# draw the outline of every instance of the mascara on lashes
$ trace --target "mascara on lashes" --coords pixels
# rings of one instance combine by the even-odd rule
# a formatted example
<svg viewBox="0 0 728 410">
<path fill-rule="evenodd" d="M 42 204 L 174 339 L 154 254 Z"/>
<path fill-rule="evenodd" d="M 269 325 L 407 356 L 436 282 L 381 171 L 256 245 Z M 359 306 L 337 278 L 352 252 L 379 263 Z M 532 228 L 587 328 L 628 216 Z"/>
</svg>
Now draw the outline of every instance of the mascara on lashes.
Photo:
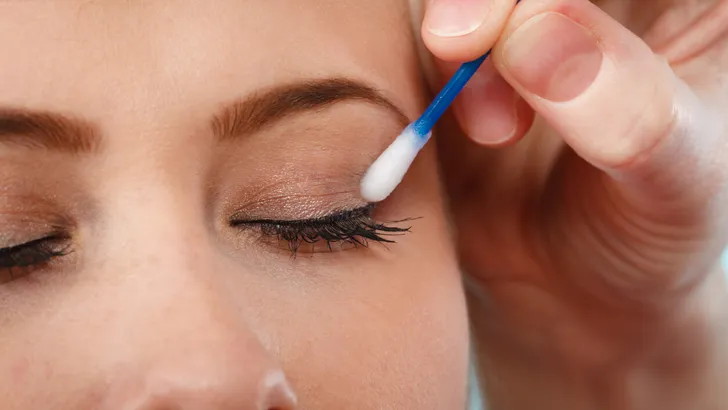
<svg viewBox="0 0 728 410">
<path fill-rule="evenodd" d="M 57 236 L 49 236 L 21 244 L 0 249 L 0 285 L 5 283 L 33 273 L 38 269 L 42 269 L 46 267 L 57 259 L 69 255 L 72 251 L 69 244 L 63 242 L 68 238 L 64 238 Z"/>
<path fill-rule="evenodd" d="M 371 204 L 363 207 L 351 210 L 339 211 L 324 217 L 301 220 L 281 220 L 263 219 L 251 220 L 233 219 L 229 225 L 239 228 L 259 229 L 264 236 L 273 237 L 288 243 L 289 249 L 295 254 L 303 244 L 325 243 L 329 250 L 333 251 L 331 244 L 340 243 L 366 247 L 370 241 L 381 243 L 396 243 L 388 237 L 410 233 L 410 227 L 396 227 L 375 221 L 371 216 L 375 205 Z M 399 223 L 409 221 L 410 219 L 399 221 L 392 222 Z"/>
</svg>

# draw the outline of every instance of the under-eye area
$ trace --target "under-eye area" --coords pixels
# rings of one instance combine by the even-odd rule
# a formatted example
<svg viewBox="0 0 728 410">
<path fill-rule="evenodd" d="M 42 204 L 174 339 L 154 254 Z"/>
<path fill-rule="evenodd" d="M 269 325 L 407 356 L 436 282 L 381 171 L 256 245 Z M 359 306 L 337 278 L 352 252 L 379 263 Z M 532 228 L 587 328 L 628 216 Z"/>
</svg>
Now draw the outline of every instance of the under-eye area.
<svg viewBox="0 0 728 410">
<path fill-rule="evenodd" d="M 363 248 L 368 248 L 372 243 L 387 244 L 395 244 L 398 237 L 410 232 L 409 219 L 386 223 L 378 221 L 373 217 L 375 205 L 369 204 L 360 208 L 336 211 L 328 215 L 309 219 L 289 220 L 261 219 L 245 219 L 235 216 L 231 219 L 230 226 L 244 231 L 258 233 L 258 242 L 279 249 L 289 250 L 293 256 L 299 253 L 331 252 Z"/>
</svg>

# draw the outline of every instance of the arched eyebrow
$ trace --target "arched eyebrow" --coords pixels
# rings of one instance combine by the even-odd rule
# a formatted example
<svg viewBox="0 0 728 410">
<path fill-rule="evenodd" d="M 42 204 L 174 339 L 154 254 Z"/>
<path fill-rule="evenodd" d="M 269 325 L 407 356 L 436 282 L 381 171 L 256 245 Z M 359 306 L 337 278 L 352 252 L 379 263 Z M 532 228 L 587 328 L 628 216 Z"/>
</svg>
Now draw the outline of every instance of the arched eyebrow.
<svg viewBox="0 0 728 410">
<path fill-rule="evenodd" d="M 97 150 L 100 144 L 100 136 L 96 126 L 86 121 L 61 114 L 42 111 L 36 111 L 14 108 L 0 108 L 0 143 L 12 144 L 30 148 L 44 149 L 69 153 L 87 153 Z"/>
<path fill-rule="evenodd" d="M 410 122 L 402 110 L 373 87 L 362 82 L 346 78 L 327 78 L 280 85 L 244 98 L 224 107 L 211 121 L 212 132 L 218 140 L 223 141 L 252 134 L 287 117 L 304 112 L 319 110 L 335 104 L 350 101 L 359 101 L 381 107 L 388 111 L 405 126 Z M 101 136 L 96 125 L 84 120 L 59 113 L 0 107 L 0 143 L 17 145 L 33 149 L 44 149 L 76 154 L 81 153 L 90 153 L 98 150 L 101 144 Z"/>
<path fill-rule="evenodd" d="M 409 121 L 403 111 L 381 93 L 373 87 L 362 82 L 346 78 L 325 78 L 280 85 L 237 101 L 223 108 L 212 120 L 212 129 L 215 136 L 220 140 L 227 140 L 252 134 L 285 118 L 299 113 L 319 110 L 335 104 L 350 101 L 358 101 L 378 106 L 388 111 L 405 126 Z"/>
</svg>

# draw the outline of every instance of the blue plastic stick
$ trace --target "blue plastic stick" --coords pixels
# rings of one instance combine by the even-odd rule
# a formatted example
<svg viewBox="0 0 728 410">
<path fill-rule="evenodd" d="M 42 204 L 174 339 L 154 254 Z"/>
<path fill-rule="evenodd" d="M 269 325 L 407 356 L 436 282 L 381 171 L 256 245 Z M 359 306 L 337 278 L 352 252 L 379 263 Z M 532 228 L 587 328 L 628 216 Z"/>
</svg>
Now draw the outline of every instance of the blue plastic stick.
<svg viewBox="0 0 728 410">
<path fill-rule="evenodd" d="M 427 138 L 436 123 L 449 107 L 460 92 L 486 59 L 488 58 L 492 50 L 488 50 L 484 55 L 470 62 L 463 63 L 441 91 L 437 95 L 429 106 L 425 111 L 412 125 L 413 131 L 422 138 Z M 520 2 L 520 0 L 516 0 L 516 4 Z"/>
<path fill-rule="evenodd" d="M 490 49 L 486 54 L 473 61 L 463 63 L 441 91 L 437 95 L 425 111 L 412 125 L 413 129 L 417 135 L 423 137 L 428 135 L 436 123 L 449 107 L 460 92 L 490 54 Z"/>
</svg>

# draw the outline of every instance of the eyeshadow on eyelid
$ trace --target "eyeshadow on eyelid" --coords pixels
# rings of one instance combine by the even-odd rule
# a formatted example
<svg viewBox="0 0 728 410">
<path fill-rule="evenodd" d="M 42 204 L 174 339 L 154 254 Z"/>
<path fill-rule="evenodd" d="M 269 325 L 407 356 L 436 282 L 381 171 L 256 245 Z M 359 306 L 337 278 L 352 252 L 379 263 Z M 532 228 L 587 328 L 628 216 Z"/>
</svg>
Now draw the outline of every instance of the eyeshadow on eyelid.
<svg viewBox="0 0 728 410">
<path fill-rule="evenodd" d="M 350 168 L 314 170 L 306 163 L 301 164 L 288 162 L 277 168 L 268 164 L 262 169 L 258 167 L 252 169 L 245 161 L 239 161 L 221 169 L 220 175 L 222 179 L 217 193 L 213 193 L 226 215 L 234 214 L 256 219 L 303 219 L 320 217 L 330 213 L 334 210 L 352 209 L 366 205 L 358 189 L 361 176 L 358 165 L 355 170 Z"/>
<path fill-rule="evenodd" d="M 5 208 L 0 207 L 0 226 L 2 226 L 2 230 L 0 230 L 0 247 L 8 247 L 15 246 L 42 236 L 46 236 L 50 234 L 72 230 L 72 225 L 69 221 L 50 211 L 46 212 L 29 210 Z"/>
<path fill-rule="evenodd" d="M 263 136 L 226 145 L 215 164 L 213 180 L 214 192 L 209 193 L 220 222 L 230 218 L 242 220 L 300 220 L 321 218 L 340 211 L 348 211 L 369 205 L 360 195 L 360 181 L 372 161 L 401 130 L 399 122 L 385 111 L 359 103 L 347 103 L 329 107 L 321 112 L 293 117 L 261 131 Z"/>
<path fill-rule="evenodd" d="M 238 217 L 253 219 L 266 219 L 274 217 L 280 219 L 311 219 L 325 216 L 336 210 L 343 210 L 354 209 L 366 205 L 365 201 L 358 197 L 358 191 L 341 191 L 322 194 L 306 193 L 307 192 L 293 193 L 264 194 L 257 198 L 251 198 L 236 207 L 234 213 Z"/>
</svg>

